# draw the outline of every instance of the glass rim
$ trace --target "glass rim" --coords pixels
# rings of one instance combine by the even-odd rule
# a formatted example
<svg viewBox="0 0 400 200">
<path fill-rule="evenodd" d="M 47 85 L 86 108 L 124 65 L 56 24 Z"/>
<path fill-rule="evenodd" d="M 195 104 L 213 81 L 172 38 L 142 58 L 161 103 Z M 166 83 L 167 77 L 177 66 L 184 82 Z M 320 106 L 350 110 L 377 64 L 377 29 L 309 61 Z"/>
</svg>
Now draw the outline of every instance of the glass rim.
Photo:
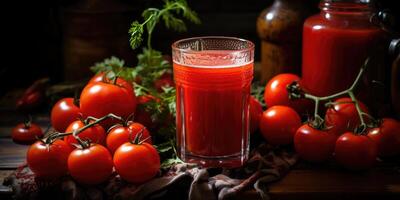
<svg viewBox="0 0 400 200">
<path fill-rule="evenodd" d="M 174 50 L 186 53 L 199 53 L 203 51 L 195 51 L 197 50 L 179 48 L 177 45 L 182 42 L 186 42 L 191 40 L 202 39 L 226 39 L 239 41 L 248 43 L 250 45 L 247 47 L 242 49 L 232 50 L 227 49 L 229 50 L 220 49 L 222 50 L 232 52 L 243 52 L 250 51 L 254 50 L 255 46 L 254 43 L 249 40 L 244 39 L 236 37 L 220 36 L 200 36 L 196 37 L 192 37 L 181 39 L 176 41 L 171 45 L 172 49 L 173 50 Z"/>
</svg>

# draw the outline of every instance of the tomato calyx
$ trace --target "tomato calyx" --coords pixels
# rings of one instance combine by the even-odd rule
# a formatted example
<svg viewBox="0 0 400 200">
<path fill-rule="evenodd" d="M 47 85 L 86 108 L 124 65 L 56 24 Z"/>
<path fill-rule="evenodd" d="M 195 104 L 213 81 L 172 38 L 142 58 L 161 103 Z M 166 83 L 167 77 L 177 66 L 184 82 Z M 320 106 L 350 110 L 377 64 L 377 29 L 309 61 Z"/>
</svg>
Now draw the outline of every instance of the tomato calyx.
<svg viewBox="0 0 400 200">
<path fill-rule="evenodd" d="M 146 128 L 144 127 L 143 127 L 138 134 L 137 133 L 133 139 L 132 138 L 132 133 L 133 133 L 131 128 L 128 128 L 129 134 L 129 141 L 131 144 L 140 145 L 150 138 L 152 136 L 150 136 L 146 138 L 142 139 L 143 133 Z"/>
<path fill-rule="evenodd" d="M 289 99 L 293 100 L 297 99 L 301 99 L 305 97 L 305 93 L 300 86 L 301 85 L 297 82 L 299 81 L 293 81 L 293 82 L 287 85 L 286 88 L 288 92 L 289 98 Z"/>
<path fill-rule="evenodd" d="M 25 129 L 29 129 L 31 127 L 32 123 L 32 116 L 30 115 L 28 115 L 26 121 L 23 122 L 24 126 Z"/>
</svg>

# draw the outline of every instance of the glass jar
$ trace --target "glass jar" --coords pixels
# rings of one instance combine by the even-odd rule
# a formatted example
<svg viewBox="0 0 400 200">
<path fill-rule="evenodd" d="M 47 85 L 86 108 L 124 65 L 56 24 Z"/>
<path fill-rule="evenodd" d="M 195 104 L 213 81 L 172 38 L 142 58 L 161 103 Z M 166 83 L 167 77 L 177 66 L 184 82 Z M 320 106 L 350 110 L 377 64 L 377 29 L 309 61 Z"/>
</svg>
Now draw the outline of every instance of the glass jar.
<svg viewBox="0 0 400 200">
<path fill-rule="evenodd" d="M 360 68 L 368 57 L 372 58 L 374 64 L 367 69 L 368 73 L 373 75 L 368 80 L 382 80 L 385 73 L 379 69 L 381 64 L 378 60 L 384 58 L 384 44 L 385 34 L 381 28 L 371 22 L 375 12 L 371 2 L 368 0 L 323 0 L 320 4 L 321 13 L 310 17 L 305 22 L 303 28 L 303 46 L 302 69 L 302 84 L 305 89 L 313 95 L 324 96 L 330 95 L 348 88 L 354 80 Z"/>
</svg>

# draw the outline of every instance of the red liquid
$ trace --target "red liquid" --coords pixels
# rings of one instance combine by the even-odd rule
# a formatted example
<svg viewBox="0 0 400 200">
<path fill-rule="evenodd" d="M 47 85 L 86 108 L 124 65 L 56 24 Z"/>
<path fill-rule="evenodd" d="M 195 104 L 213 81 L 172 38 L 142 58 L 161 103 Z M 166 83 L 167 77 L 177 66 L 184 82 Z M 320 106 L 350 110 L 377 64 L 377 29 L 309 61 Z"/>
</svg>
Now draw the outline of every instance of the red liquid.
<svg viewBox="0 0 400 200">
<path fill-rule="evenodd" d="M 183 149 L 183 153 L 189 155 L 204 158 L 214 158 L 237 155 L 244 151 L 248 151 L 249 107 L 248 100 L 250 92 L 250 87 L 253 74 L 253 62 L 242 66 L 218 66 L 226 63 L 216 61 L 216 66 L 185 66 L 174 62 L 173 66 L 177 92 L 177 136 L 179 148 Z M 210 56 L 214 56 L 213 52 L 207 51 Z"/>
<path fill-rule="evenodd" d="M 349 13 L 341 14 L 330 13 L 329 20 L 321 15 L 316 15 L 307 19 L 304 25 L 303 32 L 302 85 L 312 94 L 320 96 L 330 95 L 346 89 L 351 86 L 366 58 L 373 55 L 379 41 L 381 40 L 383 33 L 379 28 L 369 24 L 368 17 L 364 21 L 364 18 L 356 18 L 353 16 L 348 17 Z"/>
</svg>

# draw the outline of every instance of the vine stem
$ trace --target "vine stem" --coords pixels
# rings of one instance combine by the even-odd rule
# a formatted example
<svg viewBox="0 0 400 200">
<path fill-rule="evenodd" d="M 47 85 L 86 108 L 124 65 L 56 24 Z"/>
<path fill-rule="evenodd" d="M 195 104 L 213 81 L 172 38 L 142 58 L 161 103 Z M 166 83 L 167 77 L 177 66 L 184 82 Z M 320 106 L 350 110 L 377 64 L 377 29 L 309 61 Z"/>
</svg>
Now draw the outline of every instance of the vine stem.
<svg viewBox="0 0 400 200">
<path fill-rule="evenodd" d="M 369 62 L 369 58 L 367 58 L 363 65 L 360 69 L 359 73 L 358 73 L 356 78 L 352 84 L 349 88 L 343 91 L 327 96 L 323 96 L 321 97 L 306 93 L 304 93 L 304 98 L 313 100 L 315 102 L 314 119 L 322 119 L 319 115 L 319 102 L 322 101 L 328 101 L 347 94 L 352 100 L 352 103 L 354 103 L 359 117 L 360 119 L 360 126 L 362 129 L 362 131 L 365 130 L 366 124 L 363 117 L 363 111 L 362 111 L 358 102 L 354 94 L 354 91 L 360 82 L 362 76 Z"/>
<path fill-rule="evenodd" d="M 83 145 L 86 143 L 80 139 L 78 135 L 82 132 L 89 128 L 94 126 L 108 119 L 115 119 L 121 121 L 123 121 L 123 118 L 114 114 L 110 113 L 110 114 L 104 116 L 100 118 L 90 117 L 92 116 L 87 117 L 85 120 L 86 122 L 90 120 L 93 120 L 93 122 L 88 123 L 84 126 L 71 132 L 60 133 L 56 133 L 50 136 L 49 137 L 46 141 L 46 142 L 51 143 L 53 139 L 60 138 L 71 135 L 82 145 Z"/>
</svg>

